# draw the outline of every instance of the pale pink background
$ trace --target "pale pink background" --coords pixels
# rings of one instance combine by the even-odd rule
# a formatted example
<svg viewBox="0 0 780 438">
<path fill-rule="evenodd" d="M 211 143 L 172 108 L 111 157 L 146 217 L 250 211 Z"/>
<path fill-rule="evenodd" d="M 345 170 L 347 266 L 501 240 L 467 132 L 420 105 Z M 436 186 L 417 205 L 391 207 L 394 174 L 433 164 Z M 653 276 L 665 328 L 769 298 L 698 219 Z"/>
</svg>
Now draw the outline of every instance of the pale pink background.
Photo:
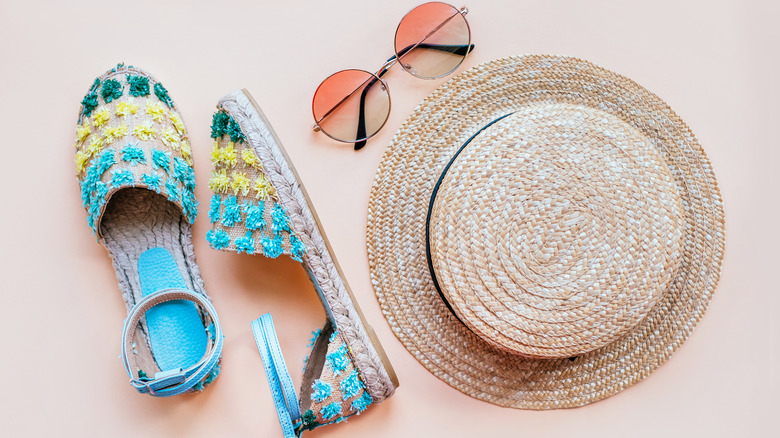
<svg viewBox="0 0 780 438">
<path fill-rule="evenodd" d="M 587 59 L 629 77 L 661 96 L 694 130 L 711 159 L 725 200 L 727 242 L 721 282 L 708 313 L 685 345 L 650 378 L 604 401 L 578 409 L 543 412 L 504 409 L 469 398 L 430 375 L 397 341 L 383 317 L 370 285 L 365 246 L 366 209 L 373 175 L 389 139 L 418 102 L 444 80 L 420 81 L 395 68 L 388 76 L 394 106 L 386 128 L 360 152 L 311 132 L 310 98 L 320 80 L 341 67 L 377 68 L 391 53 L 396 22 L 418 1 L 128 1 L 32 2 L 3 0 L 0 4 L 0 124 L 3 138 L 0 282 L 1 286 L 0 433 L 5 436 L 279 436 L 280 429 L 248 322 L 265 312 L 273 312 L 285 354 L 297 384 L 310 330 L 320 326 L 324 315 L 302 268 L 288 259 L 273 260 L 211 251 L 206 244 L 209 161 L 209 123 L 218 97 L 243 86 L 254 94 L 286 146 L 314 202 L 336 254 L 362 306 L 394 364 L 402 384 L 394 397 L 346 423 L 306 434 L 311 437 L 634 436 L 775 436 L 779 402 L 778 251 L 777 128 L 778 8 L 771 1 L 554 1 L 546 0 L 468 1 L 475 48 L 464 68 L 499 57 L 525 53 L 567 54 Z M 193 142 L 201 213 L 194 227 L 196 250 L 204 279 L 222 319 L 226 337 L 222 376 L 203 393 L 167 399 L 140 396 L 132 390 L 118 357 L 120 332 L 125 311 L 107 253 L 93 240 L 82 209 L 74 172 L 72 144 L 79 102 L 94 78 L 120 61 L 147 68 L 165 84 L 182 111 Z"/>
</svg>

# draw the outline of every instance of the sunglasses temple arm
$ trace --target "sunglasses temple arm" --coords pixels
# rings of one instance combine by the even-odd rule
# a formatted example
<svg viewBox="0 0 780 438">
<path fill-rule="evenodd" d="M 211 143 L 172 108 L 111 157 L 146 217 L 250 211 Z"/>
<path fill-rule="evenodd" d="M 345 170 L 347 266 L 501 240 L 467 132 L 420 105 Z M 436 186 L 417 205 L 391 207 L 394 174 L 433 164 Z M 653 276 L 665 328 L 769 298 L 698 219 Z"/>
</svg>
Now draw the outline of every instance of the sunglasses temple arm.
<svg viewBox="0 0 780 438">
<path fill-rule="evenodd" d="M 372 77 L 364 88 L 361 93 L 359 105 L 359 114 L 356 138 L 362 138 L 366 137 L 365 105 L 368 92 L 373 86 L 377 84 L 378 80 Z M 384 67 L 377 72 L 376 77 L 381 78 L 389 69 L 394 63 L 395 55 L 388 59 Z M 354 150 L 361 150 L 366 144 L 368 140 L 362 140 L 354 144 Z"/>
<path fill-rule="evenodd" d="M 359 107 L 359 114 L 356 138 L 366 138 L 366 129 L 365 106 L 368 91 L 377 81 L 376 79 L 372 78 L 364 89 L 362 90 L 360 98 Z M 361 150 L 366 144 L 368 140 L 364 139 L 354 144 L 354 150 Z"/>
<path fill-rule="evenodd" d="M 361 138 L 366 136 L 365 115 L 365 103 L 368 91 L 378 82 L 375 78 L 371 78 L 361 93 L 360 100 L 358 123 L 356 138 Z M 396 56 L 394 55 L 388 59 L 383 67 L 376 73 L 376 77 L 380 78 L 386 74 L 391 66 L 395 64 Z M 366 144 L 368 140 L 362 140 L 354 144 L 354 150 L 361 150 Z"/>
<path fill-rule="evenodd" d="M 365 103 L 367 91 L 372 84 L 370 84 L 366 87 L 365 87 L 361 94 L 358 124 L 356 138 L 365 138 L 366 136 Z M 354 144 L 354 150 L 361 150 L 366 144 L 368 140 L 364 139 Z"/>
</svg>

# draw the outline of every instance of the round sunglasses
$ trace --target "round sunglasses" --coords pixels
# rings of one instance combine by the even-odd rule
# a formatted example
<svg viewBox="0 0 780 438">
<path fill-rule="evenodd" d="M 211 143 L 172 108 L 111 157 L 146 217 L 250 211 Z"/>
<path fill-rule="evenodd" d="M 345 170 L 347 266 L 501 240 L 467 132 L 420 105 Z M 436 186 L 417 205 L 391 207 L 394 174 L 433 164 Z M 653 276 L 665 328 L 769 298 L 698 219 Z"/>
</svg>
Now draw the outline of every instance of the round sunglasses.
<svg viewBox="0 0 780 438">
<path fill-rule="evenodd" d="M 435 79 L 451 74 L 474 48 L 470 41 L 470 28 L 464 16 L 469 12 L 466 7 L 458 8 L 442 2 L 429 2 L 416 7 L 402 18 L 395 33 L 394 54 L 374 73 L 358 69 L 348 69 L 337 72 L 328 77 L 317 87 L 312 102 L 312 111 L 315 122 L 312 130 L 319 131 L 337 141 L 355 144 L 355 150 L 361 149 L 385 124 L 389 116 L 391 104 L 387 83 L 382 78 L 396 62 L 407 72 L 421 79 Z"/>
</svg>

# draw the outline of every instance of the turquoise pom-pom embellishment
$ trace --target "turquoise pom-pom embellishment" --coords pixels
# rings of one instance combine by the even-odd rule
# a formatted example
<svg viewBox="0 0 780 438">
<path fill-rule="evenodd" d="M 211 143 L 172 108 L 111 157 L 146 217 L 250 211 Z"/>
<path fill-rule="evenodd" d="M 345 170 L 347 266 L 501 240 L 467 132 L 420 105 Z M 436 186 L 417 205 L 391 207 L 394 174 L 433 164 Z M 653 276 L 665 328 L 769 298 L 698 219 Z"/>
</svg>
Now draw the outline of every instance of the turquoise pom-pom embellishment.
<svg viewBox="0 0 780 438">
<path fill-rule="evenodd" d="M 317 378 L 313 384 L 313 391 L 311 395 L 311 400 L 317 403 L 323 402 L 326 399 L 331 396 L 332 389 L 331 385 Z"/>
<path fill-rule="evenodd" d="M 165 185 L 165 189 L 167 193 L 167 198 L 173 202 L 179 202 L 180 196 L 179 189 L 176 180 L 172 178 L 167 178 Z"/>
<path fill-rule="evenodd" d="M 326 355 L 326 359 L 334 374 L 338 376 L 346 369 L 349 364 L 349 359 L 347 355 L 347 350 L 345 345 L 341 345 L 337 350 L 331 353 Z"/>
<path fill-rule="evenodd" d="M 129 163 L 134 166 L 139 163 L 147 163 L 144 155 L 143 149 L 133 144 L 129 144 L 122 149 L 122 160 Z"/>
<path fill-rule="evenodd" d="M 222 223 L 224 226 L 231 227 L 238 223 L 240 223 L 242 219 L 241 220 L 240 206 L 238 205 L 236 196 L 229 196 L 224 202 L 224 211 L 222 219 Z"/>
<path fill-rule="evenodd" d="M 248 230 L 244 237 L 240 237 L 235 240 L 237 251 L 237 253 L 245 252 L 248 254 L 254 254 L 254 249 L 255 243 L 252 237 L 252 232 Z"/>
<path fill-rule="evenodd" d="M 306 249 L 301 240 L 297 236 L 290 234 L 291 253 L 291 257 L 295 260 L 299 262 L 303 262 L 302 258 L 304 254 L 305 256 Z"/>
<path fill-rule="evenodd" d="M 209 230 L 207 233 L 206 238 L 209 243 L 213 249 L 222 249 L 227 248 L 230 242 L 230 238 L 229 234 L 222 230 Z"/>
<path fill-rule="evenodd" d="M 356 396 L 364 386 L 362 382 L 359 378 L 357 371 L 353 370 L 349 375 L 340 382 L 340 389 L 343 395 L 343 399 L 347 400 Z"/>
<path fill-rule="evenodd" d="M 133 184 L 134 180 L 133 174 L 130 170 L 124 169 L 118 169 L 112 172 L 111 185 L 116 188 Z"/>
<path fill-rule="evenodd" d="M 356 411 L 358 414 L 364 411 L 369 407 L 373 400 L 369 393 L 364 391 L 363 395 L 359 398 L 352 402 L 351 406 L 352 410 Z"/>
<path fill-rule="evenodd" d="M 151 150 L 152 158 L 152 162 L 155 169 L 159 168 L 163 170 L 168 174 L 171 160 L 171 153 L 156 149 Z"/>
<path fill-rule="evenodd" d="M 143 174 L 141 178 L 143 182 L 151 190 L 153 190 L 159 194 L 161 190 L 160 186 L 161 180 L 161 176 L 159 175 L 147 174 Z"/>
<path fill-rule="evenodd" d="M 248 230 L 263 230 L 265 227 L 265 223 L 263 215 L 264 213 L 264 202 L 261 201 L 258 205 L 254 205 L 251 203 L 247 203 L 244 207 L 244 211 L 246 214 L 246 219 L 245 223 Z"/>
<path fill-rule="evenodd" d="M 342 409 L 341 404 L 334 402 L 322 408 L 321 413 L 322 417 L 326 420 L 330 420 L 341 413 Z"/>
<path fill-rule="evenodd" d="M 276 258 L 283 253 L 282 242 L 281 236 L 272 237 L 265 235 L 261 240 L 264 255 L 270 258 Z"/>
<path fill-rule="evenodd" d="M 114 151 L 111 149 L 104 150 L 99 156 L 98 159 L 97 171 L 99 175 L 101 175 L 106 172 L 109 168 L 115 164 L 115 158 Z"/>
<path fill-rule="evenodd" d="M 193 224 L 197 215 L 197 210 L 198 202 L 195 197 L 193 191 L 185 188 L 182 192 L 182 205 L 184 214 L 186 215 L 190 223 Z"/>
<path fill-rule="evenodd" d="M 173 157 L 173 177 L 181 181 L 184 186 L 189 189 L 194 189 L 196 183 L 195 179 L 194 170 L 188 165 L 186 161 L 178 157 Z"/>
<path fill-rule="evenodd" d="M 221 215 L 220 211 L 221 207 L 221 199 L 219 194 L 213 194 L 210 203 L 210 207 L 208 215 L 209 219 L 212 224 L 220 220 Z"/>
<path fill-rule="evenodd" d="M 273 233 L 277 236 L 281 235 L 281 233 L 285 231 L 289 233 L 291 230 L 289 226 L 289 220 L 282 206 L 277 203 L 275 203 L 271 210 Z"/>
</svg>

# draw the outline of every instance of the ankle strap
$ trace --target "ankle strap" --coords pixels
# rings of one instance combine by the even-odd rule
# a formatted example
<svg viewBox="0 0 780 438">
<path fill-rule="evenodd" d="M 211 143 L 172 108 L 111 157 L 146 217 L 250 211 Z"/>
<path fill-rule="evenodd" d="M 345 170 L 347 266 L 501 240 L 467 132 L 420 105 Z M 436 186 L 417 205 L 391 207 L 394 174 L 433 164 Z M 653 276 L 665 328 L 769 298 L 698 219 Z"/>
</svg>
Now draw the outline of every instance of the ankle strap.
<svg viewBox="0 0 780 438">
<path fill-rule="evenodd" d="M 158 291 L 143 298 L 133 307 L 125 321 L 122 334 L 122 352 L 121 357 L 126 370 L 131 379 L 130 383 L 138 392 L 159 397 L 167 397 L 176 395 L 186 392 L 207 376 L 220 359 L 223 345 L 223 335 L 216 311 L 209 301 L 201 295 L 185 289 L 170 288 Z M 214 340 L 207 346 L 206 352 L 201 360 L 187 369 L 175 369 L 158 371 L 153 378 L 135 378 L 131 371 L 137 368 L 132 350 L 135 330 L 144 314 L 153 307 L 162 303 L 174 300 L 184 300 L 191 301 L 205 309 L 215 328 Z"/>
<path fill-rule="evenodd" d="M 281 351 L 271 315 L 268 313 L 251 322 L 252 329 L 264 366 L 265 371 L 273 397 L 279 419 L 285 438 L 296 438 L 295 426 L 300 420 L 301 416 L 297 396 L 289 373 Z"/>
</svg>

